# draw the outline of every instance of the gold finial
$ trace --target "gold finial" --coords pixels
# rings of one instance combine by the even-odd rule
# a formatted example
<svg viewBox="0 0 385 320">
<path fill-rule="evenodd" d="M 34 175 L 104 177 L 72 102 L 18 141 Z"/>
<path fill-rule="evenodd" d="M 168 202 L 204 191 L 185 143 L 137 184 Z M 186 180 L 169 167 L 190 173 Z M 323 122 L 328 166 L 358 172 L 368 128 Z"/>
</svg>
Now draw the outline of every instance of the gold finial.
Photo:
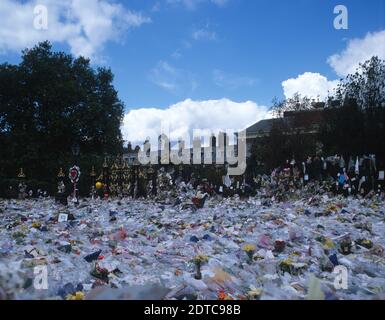
<svg viewBox="0 0 385 320">
<path fill-rule="evenodd" d="M 92 168 L 90 175 L 91 177 L 95 177 L 96 175 L 95 168 L 93 165 Z"/>
<path fill-rule="evenodd" d="M 108 168 L 107 158 L 105 157 L 103 165 L 103 168 Z"/>
<path fill-rule="evenodd" d="M 116 161 L 115 161 L 112 166 L 111 169 L 114 170 L 118 170 L 119 168 L 118 162 Z"/>
<path fill-rule="evenodd" d="M 26 176 L 23 170 L 23 168 L 20 168 L 18 176 L 18 178 L 26 178 Z"/>
<path fill-rule="evenodd" d="M 139 178 L 145 178 L 145 173 L 140 169 L 138 174 Z"/>
<path fill-rule="evenodd" d="M 63 168 L 60 168 L 59 172 L 57 176 L 59 178 L 64 178 L 65 176 L 65 172 L 64 174 Z"/>
</svg>

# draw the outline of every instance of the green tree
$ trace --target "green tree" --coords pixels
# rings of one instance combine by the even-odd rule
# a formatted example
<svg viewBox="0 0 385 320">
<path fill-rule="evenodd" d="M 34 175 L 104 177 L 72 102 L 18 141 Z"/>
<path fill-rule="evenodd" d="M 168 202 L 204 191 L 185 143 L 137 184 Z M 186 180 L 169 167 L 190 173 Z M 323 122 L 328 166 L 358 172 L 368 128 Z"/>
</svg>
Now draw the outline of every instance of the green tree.
<svg viewBox="0 0 385 320">
<path fill-rule="evenodd" d="M 113 75 L 110 69 L 104 68 L 92 69 L 89 60 L 82 57 L 76 58 L 63 52 L 53 52 L 50 42 L 43 42 L 31 49 L 23 51 L 20 65 L 0 64 L 0 143 L 1 149 L 0 166 L 7 177 L 14 177 L 18 167 L 24 167 L 29 178 L 39 179 L 53 183 L 59 167 L 67 167 L 73 163 L 71 147 L 74 142 L 79 143 L 81 151 L 80 164 L 86 173 L 93 164 L 98 165 L 104 153 L 119 154 L 122 150 L 122 138 L 120 129 L 124 108 L 113 85 Z"/>
<path fill-rule="evenodd" d="M 369 60 L 359 65 L 355 73 L 349 75 L 344 79 L 341 82 L 337 90 L 336 96 L 342 105 L 346 105 L 347 101 L 356 100 L 358 106 L 362 109 L 366 109 L 376 107 L 385 107 L 385 61 L 374 56 Z"/>
<path fill-rule="evenodd" d="M 342 80 L 337 90 L 335 97 L 330 97 L 329 102 L 330 107 L 325 113 L 325 120 L 320 132 L 320 138 L 328 153 L 340 153 L 346 156 L 374 153 L 382 160 L 385 156 L 385 143 L 383 138 L 385 135 L 385 61 L 373 56 L 371 59 L 359 65 L 356 72 L 348 76 Z"/>
</svg>

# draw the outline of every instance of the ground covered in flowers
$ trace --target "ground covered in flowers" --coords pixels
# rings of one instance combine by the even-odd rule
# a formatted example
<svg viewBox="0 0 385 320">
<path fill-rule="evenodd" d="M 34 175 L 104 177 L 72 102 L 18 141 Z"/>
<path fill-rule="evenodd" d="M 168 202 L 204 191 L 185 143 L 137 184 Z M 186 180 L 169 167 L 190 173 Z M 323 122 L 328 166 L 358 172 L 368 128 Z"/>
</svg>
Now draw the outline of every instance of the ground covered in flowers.
<svg viewBox="0 0 385 320">
<path fill-rule="evenodd" d="M 203 209 L 196 210 L 182 203 L 158 202 L 147 200 L 82 200 L 78 206 L 61 207 L 52 199 L 26 200 L 0 200 L 0 298 L 5 299 L 380 299 L 385 298 L 385 262 L 384 257 L 385 235 L 385 203 L 375 198 L 369 199 L 337 198 L 325 195 L 317 195 L 304 199 L 276 202 L 257 197 L 246 200 L 209 198 Z M 47 287 L 39 280 L 45 269 L 47 276 Z"/>
</svg>

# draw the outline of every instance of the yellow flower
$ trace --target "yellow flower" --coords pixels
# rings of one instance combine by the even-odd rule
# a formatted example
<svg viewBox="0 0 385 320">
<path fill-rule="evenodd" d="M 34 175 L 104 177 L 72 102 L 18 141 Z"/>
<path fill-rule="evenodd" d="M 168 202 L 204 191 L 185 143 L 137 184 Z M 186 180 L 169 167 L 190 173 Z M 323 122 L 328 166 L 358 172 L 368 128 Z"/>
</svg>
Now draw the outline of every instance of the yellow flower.
<svg viewBox="0 0 385 320">
<path fill-rule="evenodd" d="M 333 249 L 335 247 L 334 243 L 330 238 L 326 238 L 324 244 L 324 248 L 327 249 Z"/>
<path fill-rule="evenodd" d="M 368 249 L 369 249 L 373 247 L 373 242 L 371 240 L 365 239 L 361 239 L 363 240 L 358 240 L 357 243 L 362 246 Z"/>
<path fill-rule="evenodd" d="M 336 213 L 338 211 L 338 207 L 333 205 L 328 205 L 330 206 L 326 207 L 325 211 L 325 215 L 331 215 L 332 213 Z"/>
<path fill-rule="evenodd" d="M 203 263 L 208 262 L 208 257 L 202 254 L 199 254 L 197 255 L 193 258 L 193 261 L 196 263 Z"/>
<path fill-rule="evenodd" d="M 18 231 L 17 231 L 12 234 L 13 238 L 23 238 L 27 236 L 23 233 Z"/>
<path fill-rule="evenodd" d="M 79 291 L 77 292 L 73 295 L 69 294 L 68 296 L 67 294 L 66 300 L 84 300 L 84 293 Z"/>
<path fill-rule="evenodd" d="M 293 269 L 293 261 L 289 258 L 287 259 L 286 259 L 280 262 L 279 266 L 280 270 L 282 270 L 284 272 L 291 273 L 291 272 Z"/>
<path fill-rule="evenodd" d="M 32 223 L 32 227 L 38 229 L 41 227 L 41 223 L 40 222 L 36 222 L 36 221 Z"/>
<path fill-rule="evenodd" d="M 293 262 L 292 259 L 288 258 L 288 259 L 283 260 L 281 263 L 282 266 L 291 266 Z"/>
<path fill-rule="evenodd" d="M 246 252 L 254 252 L 256 248 L 254 245 L 250 244 L 245 244 L 247 245 L 244 245 L 242 249 Z"/>
<path fill-rule="evenodd" d="M 70 294 L 69 293 L 66 297 L 66 300 L 74 300 L 74 296 Z"/>
<path fill-rule="evenodd" d="M 82 292 L 76 292 L 75 296 L 75 300 L 83 300 L 84 298 L 84 293 Z"/>
</svg>

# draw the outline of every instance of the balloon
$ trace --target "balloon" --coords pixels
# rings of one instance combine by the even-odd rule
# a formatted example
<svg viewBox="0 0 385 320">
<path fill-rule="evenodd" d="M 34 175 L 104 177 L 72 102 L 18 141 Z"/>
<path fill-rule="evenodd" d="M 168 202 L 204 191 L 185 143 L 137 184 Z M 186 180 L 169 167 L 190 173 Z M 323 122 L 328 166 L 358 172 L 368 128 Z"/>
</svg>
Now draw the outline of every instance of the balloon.
<svg viewBox="0 0 385 320">
<path fill-rule="evenodd" d="M 102 188 L 103 187 L 103 183 L 99 182 L 97 182 L 96 185 L 96 189 L 98 189 L 98 190 Z"/>
</svg>

